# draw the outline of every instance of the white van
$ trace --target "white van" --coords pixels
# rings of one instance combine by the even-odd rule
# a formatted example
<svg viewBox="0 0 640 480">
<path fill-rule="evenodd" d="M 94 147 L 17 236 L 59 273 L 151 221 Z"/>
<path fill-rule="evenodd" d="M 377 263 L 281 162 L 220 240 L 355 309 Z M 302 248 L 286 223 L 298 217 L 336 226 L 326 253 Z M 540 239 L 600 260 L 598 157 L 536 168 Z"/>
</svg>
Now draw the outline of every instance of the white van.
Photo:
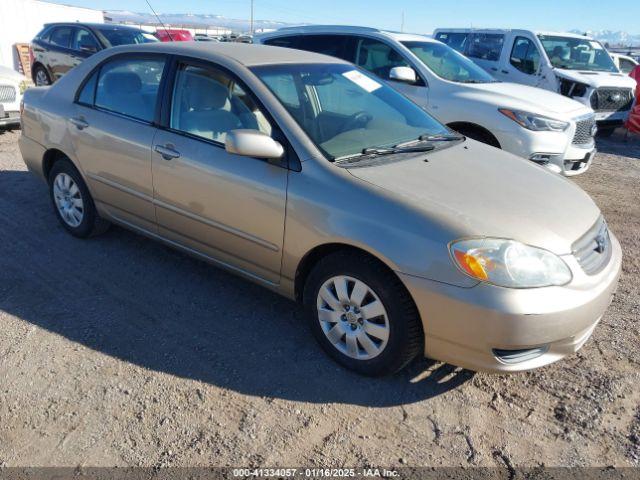
<svg viewBox="0 0 640 480">
<path fill-rule="evenodd" d="M 475 29 L 450 29 L 442 28 L 434 30 L 434 38 L 463 53 L 498 79 L 547 89 L 575 99 L 595 110 L 599 131 L 606 136 L 625 121 L 633 102 L 635 81 L 620 72 L 608 52 L 600 42 L 589 37 L 574 34 L 524 30 L 494 29 L 481 30 Z"/>
<path fill-rule="evenodd" d="M 499 82 L 467 58 L 442 43 L 424 36 L 389 32 L 363 27 L 333 26 L 305 26 L 301 27 L 289 27 L 254 37 L 254 42 L 317 52 L 345 59 L 375 74 L 453 129 L 469 137 L 505 150 L 543 165 L 558 173 L 573 175 L 584 172 L 589 166 L 594 153 L 595 118 L 591 108 L 557 94 L 517 84 Z"/>
</svg>

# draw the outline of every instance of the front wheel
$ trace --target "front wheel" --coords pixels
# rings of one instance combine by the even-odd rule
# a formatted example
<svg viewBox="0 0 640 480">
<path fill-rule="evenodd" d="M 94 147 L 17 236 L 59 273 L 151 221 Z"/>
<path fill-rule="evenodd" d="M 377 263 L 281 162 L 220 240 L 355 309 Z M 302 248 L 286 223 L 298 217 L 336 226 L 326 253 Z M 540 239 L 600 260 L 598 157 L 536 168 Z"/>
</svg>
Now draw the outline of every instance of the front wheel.
<svg viewBox="0 0 640 480">
<path fill-rule="evenodd" d="M 415 304 L 401 282 L 394 274 L 372 257 L 362 254 L 344 251 L 332 254 L 321 260 L 312 270 L 306 282 L 303 299 L 312 331 L 324 350 L 341 365 L 364 375 L 377 376 L 395 373 L 408 364 L 423 348 L 423 335 L 421 323 Z"/>
</svg>

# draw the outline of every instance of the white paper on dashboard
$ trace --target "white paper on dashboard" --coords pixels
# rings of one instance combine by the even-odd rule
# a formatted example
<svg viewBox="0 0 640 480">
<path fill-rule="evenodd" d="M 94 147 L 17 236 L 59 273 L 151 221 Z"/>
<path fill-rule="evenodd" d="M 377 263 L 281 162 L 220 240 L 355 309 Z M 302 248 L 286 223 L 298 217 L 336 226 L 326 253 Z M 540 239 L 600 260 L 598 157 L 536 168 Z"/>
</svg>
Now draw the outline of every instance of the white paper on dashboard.
<svg viewBox="0 0 640 480">
<path fill-rule="evenodd" d="M 360 87 L 370 93 L 382 87 L 382 85 L 374 80 L 364 75 L 356 70 L 352 70 L 342 74 L 343 76 L 359 86 Z"/>
</svg>

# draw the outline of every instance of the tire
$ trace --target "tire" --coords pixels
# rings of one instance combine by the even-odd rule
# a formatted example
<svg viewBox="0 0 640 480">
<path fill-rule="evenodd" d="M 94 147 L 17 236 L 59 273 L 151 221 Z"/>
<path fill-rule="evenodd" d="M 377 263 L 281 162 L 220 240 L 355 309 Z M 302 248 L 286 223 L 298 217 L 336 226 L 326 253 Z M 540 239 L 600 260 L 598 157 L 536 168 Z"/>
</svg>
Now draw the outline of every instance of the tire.
<svg viewBox="0 0 640 480">
<path fill-rule="evenodd" d="M 452 129 L 467 137 L 485 144 L 492 146 L 496 148 L 501 148 L 499 143 L 495 137 L 489 133 L 479 128 L 475 128 L 471 126 L 463 126 L 456 128 Z"/>
<path fill-rule="evenodd" d="M 80 174 L 70 161 L 65 158 L 54 163 L 49 175 L 49 192 L 55 214 L 64 228 L 73 235 L 80 238 L 86 238 L 104 233 L 108 229 L 110 224 L 98 215 L 94 202 L 88 189 Z"/>
<path fill-rule="evenodd" d="M 396 373 L 423 351 L 424 339 L 421 322 L 416 306 L 404 286 L 394 274 L 374 258 L 364 254 L 343 251 L 331 254 L 319 261 L 311 271 L 306 281 L 303 294 L 303 302 L 311 330 L 322 347 L 330 357 L 346 368 L 367 376 L 381 376 Z M 346 281 L 344 289 L 351 305 L 348 312 L 338 300 L 337 285 L 343 277 Z M 325 286 L 333 297 L 330 302 L 343 309 L 333 308 L 325 300 L 328 294 Z M 357 301 L 363 290 L 362 284 L 368 291 L 361 301 Z M 383 311 L 384 315 L 376 317 L 375 312 Z M 355 335 L 355 350 L 352 339 Z M 386 327 L 386 339 L 383 331 Z M 377 352 L 371 347 L 371 341 Z"/>
<path fill-rule="evenodd" d="M 36 86 L 47 86 L 52 84 L 51 78 L 49 74 L 46 69 L 42 65 L 38 65 L 34 68 L 33 75 L 33 81 Z"/>
</svg>

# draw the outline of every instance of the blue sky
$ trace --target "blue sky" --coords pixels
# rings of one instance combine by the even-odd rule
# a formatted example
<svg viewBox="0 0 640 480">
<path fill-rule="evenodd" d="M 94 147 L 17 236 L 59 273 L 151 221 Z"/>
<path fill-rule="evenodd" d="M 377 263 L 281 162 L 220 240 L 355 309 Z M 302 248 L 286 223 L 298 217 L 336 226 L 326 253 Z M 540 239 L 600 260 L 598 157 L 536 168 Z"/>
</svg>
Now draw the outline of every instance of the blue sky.
<svg viewBox="0 0 640 480">
<path fill-rule="evenodd" d="M 405 11 L 405 31 L 430 32 L 436 27 L 516 27 L 556 30 L 583 29 L 587 30 L 621 30 L 640 35 L 640 3 L 633 0 L 532 0 L 313 0 L 255 0 L 255 18 L 291 22 L 354 24 L 400 30 L 402 11 Z M 250 0 L 150 0 L 157 13 L 201 13 L 216 14 L 236 18 L 248 18 Z M 148 8 L 144 0 L 53 0 L 59 3 L 109 10 L 123 10 L 147 12 Z"/>
</svg>

